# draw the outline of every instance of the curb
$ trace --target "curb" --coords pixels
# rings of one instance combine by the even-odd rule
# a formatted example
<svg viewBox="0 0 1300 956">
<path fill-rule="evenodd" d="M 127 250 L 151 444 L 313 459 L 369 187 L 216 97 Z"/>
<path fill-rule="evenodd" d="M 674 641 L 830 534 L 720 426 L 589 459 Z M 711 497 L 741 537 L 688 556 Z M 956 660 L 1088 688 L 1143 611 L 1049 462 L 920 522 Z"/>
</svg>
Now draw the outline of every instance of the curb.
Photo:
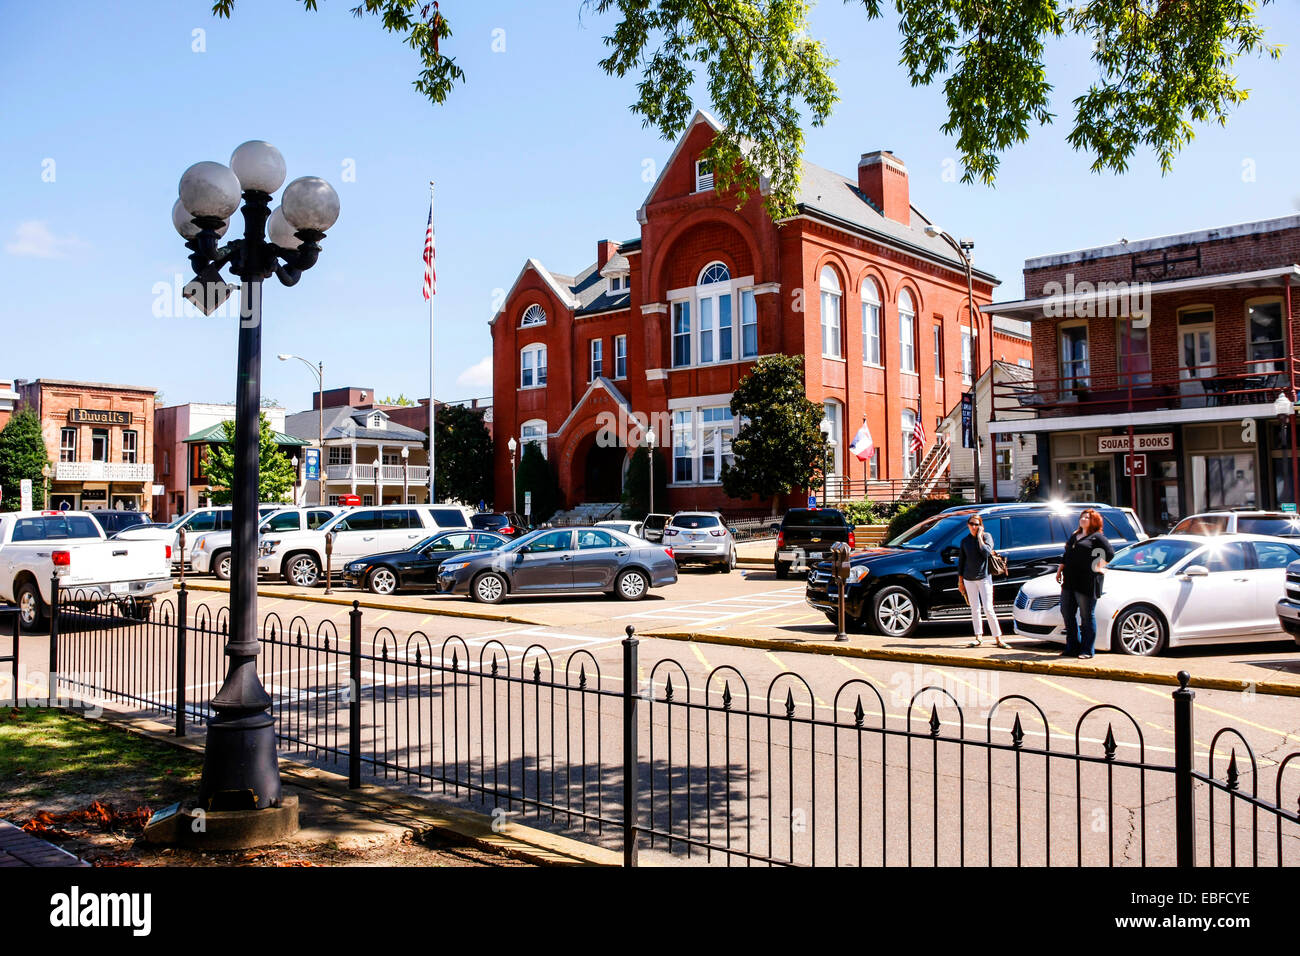
<svg viewBox="0 0 1300 956">
<path fill-rule="evenodd" d="M 1086 665 L 1052 660 L 1009 660 L 975 657 L 944 652 L 891 650 L 836 644 L 792 644 L 786 641 L 711 633 L 642 631 L 640 637 L 780 651 L 921 664 L 941 665 L 972 669 L 981 669 L 1095 679 L 1180 686 L 1176 673 L 1149 672 L 1130 668 L 1096 669 Z M 1237 679 L 1210 677 L 1192 677 L 1189 685 L 1194 688 L 1239 692 L 1250 690 L 1255 693 L 1284 697 L 1300 697 L 1300 684 L 1275 681 L 1248 681 Z"/>
<path fill-rule="evenodd" d="M 355 601 L 360 607 L 380 610 L 416 613 L 536 626 L 548 626 L 546 622 L 509 614 L 493 614 L 487 612 L 440 606 L 415 607 L 385 603 L 375 599 L 327 596 L 323 594 L 285 594 L 259 588 L 256 593 L 260 597 L 288 600 L 295 600 L 346 607 L 350 608 Z M 229 594 L 229 588 L 209 583 L 187 583 L 185 588 L 190 591 L 203 591 Z"/>
<path fill-rule="evenodd" d="M 491 816 L 429 798 L 397 792 L 372 784 L 365 784 L 358 790 L 351 790 L 342 775 L 281 757 L 278 761 L 282 778 L 297 787 L 327 794 L 336 799 L 346 800 L 378 814 L 401 817 L 416 830 L 435 830 L 477 847 L 542 866 L 583 866 L 622 867 L 622 853 L 515 823 L 506 823 L 497 830 Z M 150 719 L 102 712 L 100 716 L 83 715 L 88 719 L 112 725 L 131 733 L 197 754 L 205 753 L 204 746 L 190 738 L 176 738 L 170 726 Z"/>
</svg>

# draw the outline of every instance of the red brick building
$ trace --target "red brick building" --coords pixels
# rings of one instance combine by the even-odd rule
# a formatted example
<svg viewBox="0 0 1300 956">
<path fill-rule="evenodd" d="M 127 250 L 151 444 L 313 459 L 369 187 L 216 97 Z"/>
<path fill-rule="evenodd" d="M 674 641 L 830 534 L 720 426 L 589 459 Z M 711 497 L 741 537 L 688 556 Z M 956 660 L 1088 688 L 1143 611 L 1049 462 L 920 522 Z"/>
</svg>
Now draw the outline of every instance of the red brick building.
<svg viewBox="0 0 1300 956">
<path fill-rule="evenodd" d="M 1295 398 L 1295 301 L 1291 289 L 1300 272 L 1300 215 L 1036 257 L 1024 263 L 1026 300 L 990 305 L 998 314 L 1029 321 L 1032 331 L 1034 380 L 1014 397 L 1037 412 L 1037 421 L 1005 423 L 1001 431 L 1038 433 L 1038 465 L 1042 486 L 1052 495 L 1134 506 L 1150 530 L 1165 528 L 1186 514 L 1211 508 L 1295 504 L 1294 416 L 1286 408 Z M 1013 396 L 1007 392 L 998 404 L 1008 406 Z"/>
<path fill-rule="evenodd" d="M 654 426 L 660 451 L 655 462 L 669 477 L 669 508 L 734 508 L 747 505 L 724 496 L 719 479 L 737 426 L 727 407 L 736 384 L 759 356 L 778 352 L 805 356 L 806 395 L 824 406 L 832 426 L 833 470 L 845 488 L 870 480 L 904 479 L 917 464 L 905 438 L 919 413 L 930 440 L 940 419 L 958 402 L 970 361 L 965 264 L 949 243 L 924 231 L 929 221 L 910 204 L 907 167 L 885 150 L 863 155 L 853 178 L 804 162 L 795 216 L 773 223 L 757 195 L 737 210 L 735 197 L 718 194 L 700 157 L 719 127 L 701 111 L 682 136 L 637 214 L 641 234 L 628 242 L 598 241 L 595 262 L 573 276 L 554 273 L 533 258 L 526 261 L 492 323 L 497 503 L 511 500 L 509 438 L 538 443 L 554 466 L 567 504 L 618 501 L 629 450 L 647 423 Z M 999 331 L 992 343 L 996 357 L 1013 363 L 1028 358 L 1028 339 Z M 870 462 L 858 462 L 847 447 L 865 419 L 878 449 Z M 989 302 L 997 279 L 976 269 L 973 292 L 977 306 Z M 597 439 L 609 422 L 620 422 L 616 447 Z M 989 320 L 977 311 L 985 344 Z M 981 345 L 980 368 L 988 364 L 988 344 Z"/>
</svg>

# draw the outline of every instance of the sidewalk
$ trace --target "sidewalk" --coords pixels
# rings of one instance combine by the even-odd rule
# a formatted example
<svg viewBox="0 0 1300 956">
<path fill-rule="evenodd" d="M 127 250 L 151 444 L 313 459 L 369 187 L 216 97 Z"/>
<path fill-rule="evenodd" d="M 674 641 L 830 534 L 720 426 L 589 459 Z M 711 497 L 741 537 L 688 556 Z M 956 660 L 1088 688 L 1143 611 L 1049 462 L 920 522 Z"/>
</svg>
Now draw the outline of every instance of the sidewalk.
<svg viewBox="0 0 1300 956">
<path fill-rule="evenodd" d="M 0 820 L 0 868 L 37 867 L 85 867 L 90 865 L 75 856 L 52 844 L 24 831 L 6 820 Z"/>
</svg>

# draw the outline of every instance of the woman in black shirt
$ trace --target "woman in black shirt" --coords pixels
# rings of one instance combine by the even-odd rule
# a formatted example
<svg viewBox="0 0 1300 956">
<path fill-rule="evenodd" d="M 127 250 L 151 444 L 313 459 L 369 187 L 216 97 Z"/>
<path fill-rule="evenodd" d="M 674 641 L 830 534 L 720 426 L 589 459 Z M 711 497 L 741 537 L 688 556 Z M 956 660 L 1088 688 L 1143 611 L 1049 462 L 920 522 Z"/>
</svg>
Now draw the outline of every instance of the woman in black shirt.
<svg viewBox="0 0 1300 956">
<path fill-rule="evenodd" d="M 1062 562 L 1057 570 L 1056 579 L 1062 586 L 1061 609 L 1065 624 L 1066 642 L 1065 655 L 1088 659 L 1092 658 L 1095 644 L 1095 605 L 1102 592 L 1105 565 L 1114 555 L 1114 550 L 1102 532 L 1102 518 L 1095 509 L 1085 509 L 1080 516 L 1079 526 L 1066 542 Z"/>
</svg>

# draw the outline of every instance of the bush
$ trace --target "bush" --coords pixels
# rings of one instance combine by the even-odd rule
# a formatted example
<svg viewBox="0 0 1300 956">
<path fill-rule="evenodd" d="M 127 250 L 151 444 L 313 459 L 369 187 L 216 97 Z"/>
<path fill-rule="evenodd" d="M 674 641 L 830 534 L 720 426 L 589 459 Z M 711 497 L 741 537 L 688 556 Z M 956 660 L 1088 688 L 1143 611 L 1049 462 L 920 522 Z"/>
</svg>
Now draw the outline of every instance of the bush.
<svg viewBox="0 0 1300 956">
<path fill-rule="evenodd" d="M 889 523 L 885 537 L 887 543 L 922 521 L 951 507 L 971 504 L 965 498 L 959 497 L 938 499 L 929 499 L 901 508 Z"/>
<path fill-rule="evenodd" d="M 550 464 L 542 454 L 536 442 L 527 442 L 517 472 L 517 498 L 520 509 L 525 507 L 525 492 L 532 492 L 530 522 L 536 526 L 548 520 L 562 505 L 561 495 L 557 478 Z"/>
<path fill-rule="evenodd" d="M 850 524 L 855 525 L 864 525 L 881 523 L 883 517 L 877 503 L 869 501 L 851 501 L 843 504 L 841 508 Z"/>
</svg>

